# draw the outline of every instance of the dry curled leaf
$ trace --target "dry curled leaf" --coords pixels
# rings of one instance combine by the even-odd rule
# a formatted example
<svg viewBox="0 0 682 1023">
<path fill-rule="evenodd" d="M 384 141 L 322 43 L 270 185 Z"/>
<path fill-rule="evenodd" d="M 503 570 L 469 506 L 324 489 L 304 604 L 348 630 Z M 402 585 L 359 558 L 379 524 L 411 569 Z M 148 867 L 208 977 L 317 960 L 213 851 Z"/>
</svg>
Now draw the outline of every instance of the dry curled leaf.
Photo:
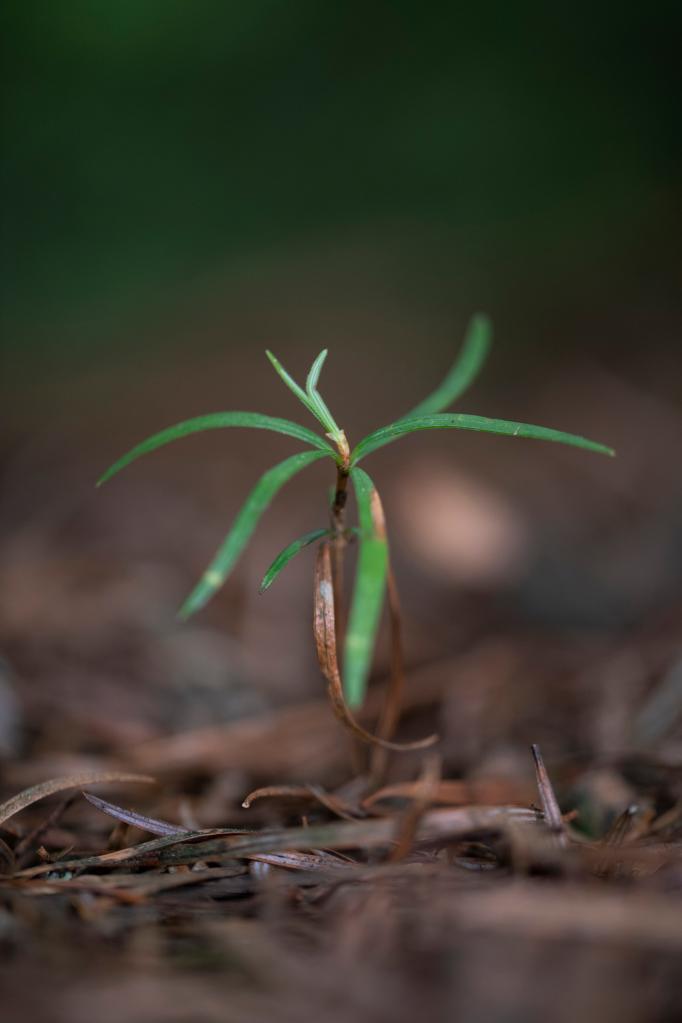
<svg viewBox="0 0 682 1023">
<path fill-rule="evenodd" d="M 148 776 L 117 771 L 108 771 L 104 772 L 88 772 L 52 779 L 30 787 L 0 805 L 0 825 L 28 806 L 58 792 L 73 788 L 80 788 L 87 785 L 119 782 L 130 782 L 152 784 L 156 780 Z"/>
<path fill-rule="evenodd" d="M 124 823 L 160 836 L 171 835 L 178 835 L 186 833 L 188 829 L 160 820 L 148 817 L 108 802 L 90 793 L 83 792 L 83 796 L 95 807 L 110 816 Z"/>
<path fill-rule="evenodd" d="M 338 662 L 335 623 L 333 585 L 329 544 L 324 541 L 318 548 L 315 570 L 314 597 L 314 631 L 318 660 L 322 671 L 328 683 L 328 693 L 335 715 L 350 732 L 362 741 L 369 744 L 400 752 L 426 748 L 434 744 L 438 736 L 432 735 L 424 739 L 409 743 L 394 743 L 369 732 L 358 723 L 352 714 L 345 700 Z"/>
<path fill-rule="evenodd" d="M 247 795 L 242 802 L 242 807 L 246 809 L 250 808 L 254 802 L 264 799 L 293 800 L 298 802 L 311 803 L 317 802 L 342 819 L 352 820 L 363 814 L 341 798 L 326 792 L 322 787 L 311 785 L 276 785 L 262 787 L 254 790 Z"/>
</svg>

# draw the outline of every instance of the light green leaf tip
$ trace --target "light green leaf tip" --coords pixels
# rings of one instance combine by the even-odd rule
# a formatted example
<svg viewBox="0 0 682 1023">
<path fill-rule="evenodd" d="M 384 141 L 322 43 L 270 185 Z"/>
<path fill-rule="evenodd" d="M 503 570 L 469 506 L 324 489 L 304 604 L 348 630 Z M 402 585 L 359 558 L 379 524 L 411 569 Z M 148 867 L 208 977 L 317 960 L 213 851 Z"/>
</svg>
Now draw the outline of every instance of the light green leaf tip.
<svg viewBox="0 0 682 1023">
<path fill-rule="evenodd" d="M 326 404 L 317 390 L 317 383 L 328 352 L 325 348 L 319 354 L 314 361 L 308 374 L 306 382 L 306 390 L 300 387 L 277 359 L 270 351 L 266 351 L 267 356 L 278 374 L 287 386 L 323 427 L 326 433 L 336 440 L 341 437 L 341 432 Z"/>
<path fill-rule="evenodd" d="M 320 375 L 323 366 L 328 354 L 328 349 L 323 349 L 318 355 L 314 361 L 308 374 L 306 382 L 306 390 L 308 394 L 315 391 Z"/>
<path fill-rule="evenodd" d="M 330 530 L 326 528 L 321 528 L 305 534 L 291 543 L 280 552 L 273 561 L 266 572 L 260 585 L 259 592 L 263 593 L 271 586 L 275 579 L 292 558 L 304 548 L 325 536 L 330 535 Z"/>
<path fill-rule="evenodd" d="M 485 314 L 480 313 L 473 315 L 467 328 L 462 348 L 452 367 L 439 387 L 406 415 L 403 419 L 441 412 L 451 406 L 473 383 L 483 366 L 489 353 L 492 337 L 492 325 L 490 320 Z"/>
<path fill-rule="evenodd" d="M 295 381 L 271 351 L 266 350 L 266 355 L 277 373 L 286 385 L 296 396 L 309 411 L 312 411 L 309 399 L 306 393 Z"/>
<path fill-rule="evenodd" d="M 309 398 L 316 410 L 317 417 L 324 427 L 327 434 L 336 440 L 340 438 L 341 432 L 324 400 L 317 389 L 317 385 L 321 371 L 328 354 L 328 350 L 324 349 L 319 354 L 311 366 L 306 382 L 306 390 Z"/>
<path fill-rule="evenodd" d="M 199 582 L 183 605 L 179 613 L 180 619 L 186 619 L 204 606 L 213 595 L 224 583 L 251 536 L 260 518 L 276 494 L 290 478 L 315 461 L 325 456 L 326 452 L 310 451 L 294 455 L 273 467 L 263 475 L 248 496 L 225 539 Z"/>
<path fill-rule="evenodd" d="M 350 707 L 358 707 L 364 698 L 384 598 L 388 565 L 388 547 L 383 528 L 379 532 L 373 511 L 373 503 L 378 501 L 378 496 L 372 480 L 362 469 L 354 468 L 350 474 L 357 498 L 360 533 L 357 569 L 344 648 L 343 669 L 343 680 L 345 697 Z"/>
</svg>

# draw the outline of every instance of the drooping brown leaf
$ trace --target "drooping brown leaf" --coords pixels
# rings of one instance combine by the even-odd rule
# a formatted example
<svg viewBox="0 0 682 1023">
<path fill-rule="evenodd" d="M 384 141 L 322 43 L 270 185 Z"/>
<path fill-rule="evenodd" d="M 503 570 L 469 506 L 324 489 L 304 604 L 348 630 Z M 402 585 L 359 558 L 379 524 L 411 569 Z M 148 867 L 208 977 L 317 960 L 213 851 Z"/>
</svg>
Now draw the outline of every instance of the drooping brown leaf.
<svg viewBox="0 0 682 1023">
<path fill-rule="evenodd" d="M 328 683 L 328 694 L 335 714 L 344 726 L 356 737 L 366 743 L 401 752 L 429 747 L 437 741 L 438 737 L 434 735 L 411 743 L 393 743 L 369 732 L 358 723 L 352 714 L 345 700 L 338 664 L 335 625 L 333 585 L 329 544 L 324 542 L 319 545 L 316 561 L 314 591 L 314 631 L 318 660 L 322 671 Z"/>
</svg>

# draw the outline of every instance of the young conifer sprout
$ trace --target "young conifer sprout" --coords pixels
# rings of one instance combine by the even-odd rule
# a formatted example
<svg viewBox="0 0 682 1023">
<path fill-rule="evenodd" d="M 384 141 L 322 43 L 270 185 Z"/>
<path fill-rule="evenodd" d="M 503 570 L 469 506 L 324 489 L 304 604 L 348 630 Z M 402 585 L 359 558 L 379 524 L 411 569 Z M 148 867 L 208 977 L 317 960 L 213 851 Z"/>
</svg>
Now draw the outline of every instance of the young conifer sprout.
<svg viewBox="0 0 682 1023">
<path fill-rule="evenodd" d="M 403 436 L 420 430 L 459 429 L 556 442 L 611 456 L 613 449 L 579 436 L 541 426 L 446 411 L 469 388 L 484 365 L 491 343 L 491 324 L 484 314 L 472 316 L 459 356 L 438 388 L 407 414 L 367 435 L 351 451 L 344 430 L 339 427 L 317 387 L 327 354 L 326 348 L 314 359 L 303 389 L 269 350 L 266 354 L 279 376 L 322 428 L 323 436 L 295 422 L 252 412 L 219 412 L 184 421 L 147 438 L 116 461 L 97 482 L 99 486 L 141 456 L 192 433 L 227 427 L 245 427 L 275 431 L 306 444 L 308 450 L 292 455 L 265 472 L 249 494 L 215 556 L 178 613 L 183 620 L 200 610 L 224 583 L 249 540 L 262 514 L 284 484 L 306 467 L 323 458 L 333 459 L 336 469 L 329 524 L 302 535 L 279 553 L 265 573 L 260 589 L 264 593 L 295 554 L 317 541 L 329 547 L 335 623 L 333 634 L 342 676 L 343 697 L 348 707 L 359 707 L 364 699 L 386 588 L 390 557 L 379 496 L 370 476 L 357 464 L 368 455 Z M 359 552 L 347 627 L 343 629 L 342 586 L 343 553 L 348 540 L 358 538 Z M 349 479 L 355 492 L 359 527 L 348 529 L 345 522 L 345 506 Z M 324 578 L 319 585 L 329 588 L 330 582 Z M 338 673 L 335 649 L 333 672 Z M 329 655 L 321 653 L 321 663 Z"/>
</svg>

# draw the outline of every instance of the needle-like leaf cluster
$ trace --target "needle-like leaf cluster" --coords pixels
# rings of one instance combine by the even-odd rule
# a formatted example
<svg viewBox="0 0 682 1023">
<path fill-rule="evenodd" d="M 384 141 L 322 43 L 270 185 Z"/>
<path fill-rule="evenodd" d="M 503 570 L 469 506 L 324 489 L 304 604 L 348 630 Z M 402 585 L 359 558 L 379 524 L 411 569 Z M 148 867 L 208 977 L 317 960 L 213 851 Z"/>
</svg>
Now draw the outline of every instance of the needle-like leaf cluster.
<svg viewBox="0 0 682 1023">
<path fill-rule="evenodd" d="M 387 539 L 374 514 L 375 488 L 368 474 L 357 466 L 360 460 L 385 445 L 419 430 L 458 429 L 557 442 L 612 456 L 611 448 L 573 434 L 540 426 L 460 413 L 444 412 L 472 385 L 483 365 L 490 349 L 491 329 L 488 317 L 478 314 L 471 319 L 460 354 L 439 387 L 406 415 L 364 437 L 350 453 L 344 431 L 338 426 L 317 386 L 327 354 L 326 348 L 314 360 L 303 388 L 294 380 L 270 351 L 266 354 L 279 376 L 323 428 L 325 437 L 292 421 L 252 412 L 219 412 L 184 421 L 149 437 L 117 460 L 97 482 L 102 484 L 139 457 L 191 433 L 226 427 L 242 427 L 271 430 L 294 438 L 309 446 L 307 451 L 292 455 L 267 471 L 251 491 L 216 554 L 179 613 L 184 619 L 201 609 L 226 580 L 268 505 L 285 483 L 305 467 L 324 457 L 333 458 L 340 473 L 350 476 L 356 496 L 359 521 L 359 555 L 343 655 L 344 690 L 350 706 L 361 705 L 365 692 L 384 596 L 388 563 Z M 302 548 L 334 533 L 328 526 L 304 534 L 279 553 L 263 577 L 261 592 L 267 589 L 285 566 Z"/>
</svg>

